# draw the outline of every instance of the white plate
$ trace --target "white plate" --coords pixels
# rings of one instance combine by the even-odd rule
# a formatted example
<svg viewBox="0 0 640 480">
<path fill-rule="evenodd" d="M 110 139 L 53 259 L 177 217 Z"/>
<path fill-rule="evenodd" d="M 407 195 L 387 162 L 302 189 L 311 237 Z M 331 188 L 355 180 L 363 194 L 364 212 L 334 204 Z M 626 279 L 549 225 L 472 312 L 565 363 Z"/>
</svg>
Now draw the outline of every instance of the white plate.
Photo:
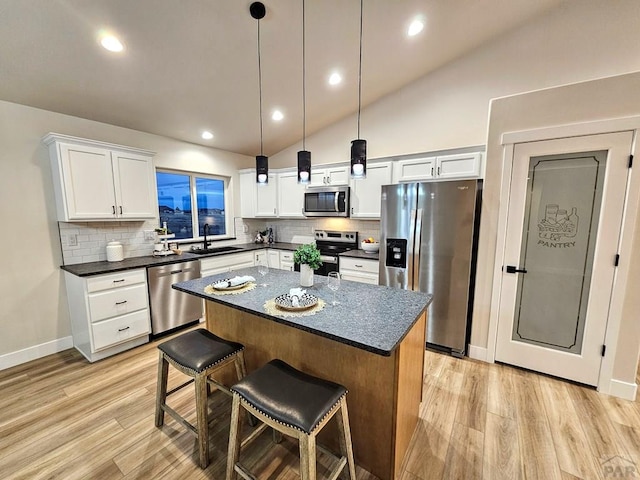
<svg viewBox="0 0 640 480">
<path fill-rule="evenodd" d="M 286 310 L 295 311 L 304 310 L 314 307 L 318 302 L 318 298 L 314 295 L 309 294 L 305 293 L 299 299 L 298 306 L 293 306 L 291 296 L 288 294 L 281 295 L 275 298 L 274 301 L 277 307 Z"/>
</svg>

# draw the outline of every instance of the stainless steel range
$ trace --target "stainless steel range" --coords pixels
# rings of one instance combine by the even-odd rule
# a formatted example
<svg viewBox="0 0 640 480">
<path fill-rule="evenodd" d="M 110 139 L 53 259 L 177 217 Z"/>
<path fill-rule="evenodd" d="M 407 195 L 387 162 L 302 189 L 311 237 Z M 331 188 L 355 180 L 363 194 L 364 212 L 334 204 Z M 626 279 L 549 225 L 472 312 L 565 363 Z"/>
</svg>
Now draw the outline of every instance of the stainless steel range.
<svg viewBox="0 0 640 480">
<path fill-rule="evenodd" d="M 318 275 L 327 276 L 330 271 L 339 271 L 339 254 L 351 250 L 358 248 L 358 236 L 357 232 L 351 231 L 339 232 L 341 231 L 333 231 L 317 230 L 315 233 L 316 244 L 321 253 L 321 258 L 323 265 L 314 273 Z"/>
</svg>

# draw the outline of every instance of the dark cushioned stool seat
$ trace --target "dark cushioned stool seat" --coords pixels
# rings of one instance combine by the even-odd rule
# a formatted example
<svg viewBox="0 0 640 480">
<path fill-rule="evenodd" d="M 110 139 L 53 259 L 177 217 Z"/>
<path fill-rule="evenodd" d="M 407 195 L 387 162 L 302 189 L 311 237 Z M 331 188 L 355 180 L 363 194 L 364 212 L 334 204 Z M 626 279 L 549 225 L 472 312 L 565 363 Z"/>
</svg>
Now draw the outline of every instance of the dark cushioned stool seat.
<svg viewBox="0 0 640 480">
<path fill-rule="evenodd" d="M 244 348 L 242 344 L 225 340 L 204 329 L 198 329 L 186 333 L 161 344 L 157 347 L 175 362 L 186 368 L 198 373 L 228 358 Z"/>
<path fill-rule="evenodd" d="M 301 430 L 310 434 L 320 422 L 347 392 L 346 388 L 336 383 L 315 377 L 297 370 L 279 359 L 271 361 L 247 376 L 231 387 L 231 392 L 236 392 L 245 400 L 266 415 L 277 421 Z"/>
<path fill-rule="evenodd" d="M 227 465 L 226 480 L 235 480 L 237 474 L 248 480 L 255 480 L 255 476 L 239 461 L 241 449 L 256 438 L 265 428 L 270 427 L 276 432 L 290 436 L 298 440 L 300 455 L 300 476 L 302 480 L 316 480 L 316 446 L 324 450 L 316 441 L 317 435 L 332 418 L 336 418 L 339 435 L 340 453 L 337 463 L 328 478 L 335 480 L 345 467 L 350 480 L 356 480 L 355 467 L 346 400 L 347 390 L 342 385 L 301 372 L 279 359 L 275 359 L 246 376 L 230 388 L 233 396 Z M 241 435 L 242 415 L 245 410 L 263 423 L 242 441 Z"/>
<path fill-rule="evenodd" d="M 167 413 L 197 437 L 201 468 L 206 468 L 209 463 L 209 435 L 208 396 L 212 385 L 227 394 L 231 395 L 229 388 L 212 377 L 215 372 L 233 363 L 236 371 L 237 379 L 241 380 L 246 373 L 244 358 L 244 345 L 223 339 L 202 328 L 187 332 L 158 345 L 160 353 L 159 357 L 156 401 L 155 424 L 158 428 L 164 425 L 164 414 Z M 166 403 L 167 397 L 191 383 L 195 383 L 196 425 L 190 423 Z M 169 364 L 185 375 L 193 378 L 167 392 Z"/>
</svg>

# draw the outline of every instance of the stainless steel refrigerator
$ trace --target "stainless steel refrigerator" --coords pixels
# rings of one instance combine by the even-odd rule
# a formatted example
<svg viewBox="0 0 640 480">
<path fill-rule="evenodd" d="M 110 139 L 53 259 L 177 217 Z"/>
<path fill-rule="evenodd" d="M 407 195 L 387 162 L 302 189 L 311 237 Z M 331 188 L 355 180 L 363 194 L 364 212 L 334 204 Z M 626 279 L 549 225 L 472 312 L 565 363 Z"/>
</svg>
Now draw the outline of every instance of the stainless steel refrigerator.
<svg viewBox="0 0 640 480">
<path fill-rule="evenodd" d="M 388 286 L 424 292 L 434 295 L 428 311 L 427 328 L 427 345 L 440 347 L 456 356 L 463 356 L 466 350 L 470 328 L 475 270 L 475 260 L 481 191 L 481 181 L 473 180 L 387 185 L 382 187 L 379 284 Z"/>
</svg>

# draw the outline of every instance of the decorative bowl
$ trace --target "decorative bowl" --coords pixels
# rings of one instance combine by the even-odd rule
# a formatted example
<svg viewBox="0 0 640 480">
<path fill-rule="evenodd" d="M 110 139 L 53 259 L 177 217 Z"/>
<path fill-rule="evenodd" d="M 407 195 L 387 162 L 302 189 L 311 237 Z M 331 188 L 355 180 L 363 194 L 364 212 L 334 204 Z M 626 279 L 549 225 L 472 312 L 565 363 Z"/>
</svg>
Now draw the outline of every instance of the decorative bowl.
<svg viewBox="0 0 640 480">
<path fill-rule="evenodd" d="M 375 253 L 379 251 L 379 242 L 371 243 L 369 243 L 361 242 L 361 246 L 362 250 L 368 253 Z"/>
</svg>

